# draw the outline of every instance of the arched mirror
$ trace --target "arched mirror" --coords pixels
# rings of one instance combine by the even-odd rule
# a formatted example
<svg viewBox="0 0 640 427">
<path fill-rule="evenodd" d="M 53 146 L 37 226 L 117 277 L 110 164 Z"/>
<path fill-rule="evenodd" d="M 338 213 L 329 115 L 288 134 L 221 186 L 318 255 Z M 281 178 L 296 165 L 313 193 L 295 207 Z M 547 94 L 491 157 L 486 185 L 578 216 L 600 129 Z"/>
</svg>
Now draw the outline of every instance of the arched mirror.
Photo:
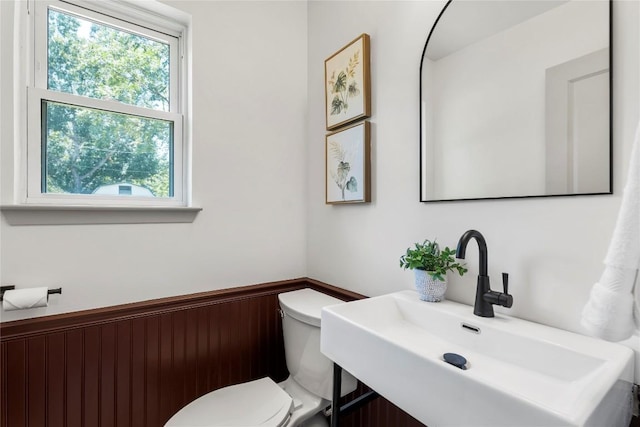
<svg viewBox="0 0 640 427">
<path fill-rule="evenodd" d="M 430 32 L 423 53 L 420 73 L 421 201 L 439 201 L 586 194 L 610 194 L 612 190 L 611 141 L 611 76 L 611 4 L 609 0 L 530 1 L 526 0 L 452 0 L 447 3 Z"/>
</svg>

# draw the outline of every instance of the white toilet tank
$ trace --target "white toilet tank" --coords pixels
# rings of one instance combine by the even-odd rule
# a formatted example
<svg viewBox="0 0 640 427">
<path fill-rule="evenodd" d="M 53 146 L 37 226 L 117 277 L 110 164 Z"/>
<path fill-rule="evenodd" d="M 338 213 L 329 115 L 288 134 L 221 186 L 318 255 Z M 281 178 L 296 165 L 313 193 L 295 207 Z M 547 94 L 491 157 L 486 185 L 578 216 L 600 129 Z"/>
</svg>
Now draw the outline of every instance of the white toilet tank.
<svg viewBox="0 0 640 427">
<path fill-rule="evenodd" d="M 307 288 L 277 295 L 284 315 L 282 320 L 285 352 L 287 368 L 293 379 L 304 388 L 316 395 L 328 400 L 332 400 L 333 370 L 333 362 L 320 352 L 320 343 L 321 309 L 325 306 L 343 303 L 343 301 L 325 294 Z M 357 382 L 355 378 L 343 371 L 341 395 L 344 395 L 356 389 Z"/>
</svg>

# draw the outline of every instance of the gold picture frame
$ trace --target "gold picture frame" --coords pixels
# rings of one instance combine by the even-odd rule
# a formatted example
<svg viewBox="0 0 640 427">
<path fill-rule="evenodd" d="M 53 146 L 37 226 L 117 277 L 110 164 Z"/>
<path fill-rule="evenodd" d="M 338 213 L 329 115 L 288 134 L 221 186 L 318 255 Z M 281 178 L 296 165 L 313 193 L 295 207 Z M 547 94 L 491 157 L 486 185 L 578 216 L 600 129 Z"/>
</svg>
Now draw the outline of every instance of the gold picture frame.
<svg viewBox="0 0 640 427">
<path fill-rule="evenodd" d="M 363 33 L 330 57 L 325 60 L 325 95 L 326 129 L 333 130 L 362 118 L 370 117 L 371 113 L 370 80 L 370 39 L 368 34 Z"/>
<path fill-rule="evenodd" d="M 364 121 L 326 135 L 325 148 L 325 204 L 361 203 L 370 202 L 371 198 L 370 135 L 370 122 Z"/>
</svg>

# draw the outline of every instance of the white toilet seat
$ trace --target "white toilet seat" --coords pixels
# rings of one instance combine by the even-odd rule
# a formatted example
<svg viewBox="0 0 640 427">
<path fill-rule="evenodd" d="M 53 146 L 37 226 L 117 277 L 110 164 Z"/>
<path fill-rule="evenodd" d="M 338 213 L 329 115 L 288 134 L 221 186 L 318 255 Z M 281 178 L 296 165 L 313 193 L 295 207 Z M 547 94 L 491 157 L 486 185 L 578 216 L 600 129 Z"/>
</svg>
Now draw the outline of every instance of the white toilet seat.
<svg viewBox="0 0 640 427">
<path fill-rule="evenodd" d="M 281 427 L 287 423 L 292 409 L 292 398 L 274 382 L 269 377 L 258 380 L 231 386 L 216 390 L 200 397 L 183 408 L 178 412 L 166 423 L 164 427 L 248 427 L 252 426 Z"/>
</svg>

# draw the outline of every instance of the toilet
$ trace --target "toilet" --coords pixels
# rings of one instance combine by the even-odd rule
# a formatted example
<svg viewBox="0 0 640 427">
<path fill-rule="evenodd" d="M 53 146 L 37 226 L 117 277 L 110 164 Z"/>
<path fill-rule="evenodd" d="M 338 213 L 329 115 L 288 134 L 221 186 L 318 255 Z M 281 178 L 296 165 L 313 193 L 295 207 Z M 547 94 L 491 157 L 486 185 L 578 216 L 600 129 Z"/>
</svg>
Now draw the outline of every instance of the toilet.
<svg viewBox="0 0 640 427">
<path fill-rule="evenodd" d="M 286 363 L 290 376 L 278 385 L 268 377 L 215 390 L 193 401 L 179 411 L 166 423 L 164 427 L 248 427 L 252 426 L 277 427 L 324 427 L 329 425 L 322 412 L 331 404 L 333 379 L 333 363 L 320 352 L 320 319 L 322 307 L 342 303 L 343 301 L 311 289 L 307 288 L 279 294 L 278 297 L 281 310 Z M 355 378 L 343 371 L 341 396 L 355 390 L 357 383 Z"/>
</svg>

